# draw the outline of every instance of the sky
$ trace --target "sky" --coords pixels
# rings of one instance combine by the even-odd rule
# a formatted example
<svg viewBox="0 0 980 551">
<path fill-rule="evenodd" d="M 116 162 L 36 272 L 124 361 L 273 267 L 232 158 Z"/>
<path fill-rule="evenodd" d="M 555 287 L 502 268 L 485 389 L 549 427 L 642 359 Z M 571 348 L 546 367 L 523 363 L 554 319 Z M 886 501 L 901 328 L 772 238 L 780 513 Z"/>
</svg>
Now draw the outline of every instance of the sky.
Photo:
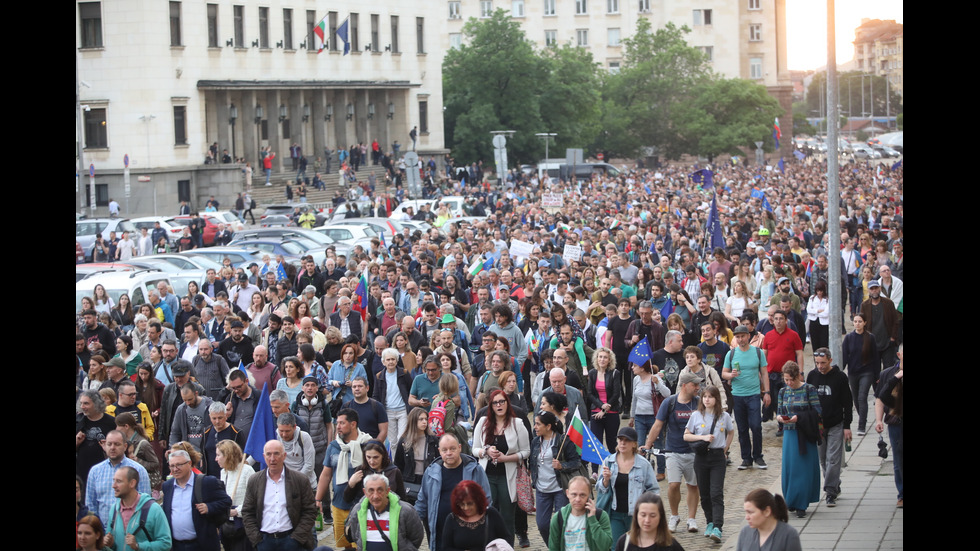
<svg viewBox="0 0 980 551">
<path fill-rule="evenodd" d="M 792 70 L 809 70 L 824 66 L 827 59 L 826 41 L 827 37 L 827 10 L 825 1 L 797 0 L 786 0 L 788 36 L 788 68 Z M 903 23 L 903 0 L 835 0 L 836 18 L 836 51 L 838 64 L 850 61 L 853 57 L 854 30 L 860 25 L 862 18 L 880 19 L 884 20 L 893 19 L 899 23 Z"/>
</svg>

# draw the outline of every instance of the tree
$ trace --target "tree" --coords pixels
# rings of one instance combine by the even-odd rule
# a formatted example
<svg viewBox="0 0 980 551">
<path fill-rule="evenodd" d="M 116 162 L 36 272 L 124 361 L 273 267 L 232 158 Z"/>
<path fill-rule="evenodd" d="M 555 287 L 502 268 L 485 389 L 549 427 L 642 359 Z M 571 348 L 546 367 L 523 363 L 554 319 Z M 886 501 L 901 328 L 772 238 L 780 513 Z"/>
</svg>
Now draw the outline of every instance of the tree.
<svg viewBox="0 0 980 551">
<path fill-rule="evenodd" d="M 769 95 L 764 86 L 742 79 L 717 79 L 701 85 L 694 90 L 694 95 L 689 101 L 681 102 L 677 108 L 675 129 L 681 137 L 681 142 L 694 144 L 694 149 L 687 151 L 711 158 L 723 153 L 742 154 L 742 148 L 753 147 L 753 142 L 764 141 L 764 149 L 771 151 L 775 146 L 772 136 L 772 123 L 783 111 L 776 99 Z"/>
<path fill-rule="evenodd" d="M 802 135 L 812 136 L 818 132 L 815 127 L 809 123 L 805 115 L 798 113 L 794 113 L 793 118 L 793 136 Z"/>
<path fill-rule="evenodd" d="M 871 116 L 873 100 L 873 112 L 875 116 L 885 116 L 888 111 L 893 115 L 902 111 L 902 97 L 891 88 L 886 103 L 886 77 L 854 71 L 838 74 L 838 103 L 842 113 L 850 117 Z M 815 74 L 807 90 L 806 107 L 810 116 L 826 115 L 826 71 Z M 862 107 L 862 87 L 864 92 Z"/>
<path fill-rule="evenodd" d="M 548 68 L 544 89 L 544 97 L 539 109 L 543 126 L 538 132 L 544 131 L 557 133 L 556 141 L 551 147 L 551 151 L 561 152 L 570 147 L 581 148 L 592 143 L 600 132 L 602 99 L 598 65 L 588 50 L 566 44 L 561 47 L 546 48 L 541 54 Z M 538 155 L 534 159 L 543 158 L 543 143 L 539 142 Z"/>
<path fill-rule="evenodd" d="M 675 113 L 699 86 L 710 83 L 713 77 L 704 53 L 686 43 L 684 36 L 691 30 L 668 23 L 654 33 L 648 20 L 640 18 L 635 35 L 623 40 L 625 54 L 620 73 L 606 77 L 603 88 L 602 141 L 598 147 L 626 156 L 634 156 L 643 146 L 656 146 L 659 152 L 669 158 L 676 158 L 681 154 L 691 151 L 694 144 L 680 135 L 674 125 Z"/>
<path fill-rule="evenodd" d="M 464 44 L 458 49 L 450 50 L 443 62 L 443 83 L 446 141 L 450 143 L 456 158 L 469 161 L 493 159 L 490 130 L 515 130 L 515 134 L 508 140 L 509 158 L 531 158 L 538 144 L 534 133 L 542 131 L 540 108 L 543 80 L 548 65 L 536 53 L 532 44 L 526 38 L 518 23 L 499 8 L 490 18 L 479 20 L 472 18 L 464 25 Z"/>
<path fill-rule="evenodd" d="M 904 114 L 903 112 L 898 114 L 896 118 L 897 128 L 899 130 L 903 130 L 904 122 Z"/>
</svg>

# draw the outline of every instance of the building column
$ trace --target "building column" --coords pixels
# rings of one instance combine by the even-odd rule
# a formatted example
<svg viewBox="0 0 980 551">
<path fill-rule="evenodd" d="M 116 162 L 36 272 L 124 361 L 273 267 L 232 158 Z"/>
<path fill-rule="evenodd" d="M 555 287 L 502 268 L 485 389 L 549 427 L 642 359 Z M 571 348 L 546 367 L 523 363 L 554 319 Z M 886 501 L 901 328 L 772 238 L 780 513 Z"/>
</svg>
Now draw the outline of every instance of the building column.
<svg viewBox="0 0 980 551">
<path fill-rule="evenodd" d="M 228 92 L 224 90 L 219 90 L 216 94 L 216 140 L 218 144 L 217 158 L 215 162 L 220 163 L 223 150 L 227 149 L 230 151 L 231 140 L 229 119 L 230 111 L 229 105 Z"/>
<path fill-rule="evenodd" d="M 265 93 L 264 117 L 267 122 L 268 134 L 268 142 L 276 156 L 273 165 L 274 170 L 282 172 L 285 165 L 284 158 L 288 162 L 289 154 L 288 143 L 284 152 L 282 149 L 283 145 L 279 120 L 279 115 L 280 95 L 278 90 L 270 90 Z"/>
<path fill-rule="evenodd" d="M 355 108 L 355 131 L 356 135 L 355 138 L 356 142 L 365 142 L 369 143 L 368 114 L 367 106 L 369 102 L 369 90 L 354 90 Z"/>
<path fill-rule="evenodd" d="M 252 91 L 242 91 L 240 103 L 237 105 L 239 109 L 239 119 L 237 124 L 241 129 L 242 140 L 237 146 L 243 157 L 252 165 L 253 171 L 262 168 L 257 166 L 259 158 L 258 152 L 260 148 L 257 138 L 258 134 L 258 129 L 255 123 L 255 114 L 256 94 Z"/>
</svg>

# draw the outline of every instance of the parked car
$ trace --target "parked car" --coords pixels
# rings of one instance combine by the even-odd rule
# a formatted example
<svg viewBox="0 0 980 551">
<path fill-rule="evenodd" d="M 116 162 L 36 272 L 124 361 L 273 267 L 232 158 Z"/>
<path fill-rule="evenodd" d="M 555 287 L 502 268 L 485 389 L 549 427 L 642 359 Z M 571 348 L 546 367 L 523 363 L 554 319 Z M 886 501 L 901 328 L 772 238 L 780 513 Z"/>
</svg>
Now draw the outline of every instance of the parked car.
<svg viewBox="0 0 980 551">
<path fill-rule="evenodd" d="M 221 268 L 221 263 L 213 261 L 203 256 L 189 256 L 177 253 L 152 255 L 139 258 L 144 259 L 157 259 L 171 263 L 180 270 L 202 270 L 213 269 L 217 270 Z"/>
<path fill-rule="evenodd" d="M 111 232 L 115 231 L 118 238 L 122 236 L 122 232 L 127 231 L 132 233 L 136 233 L 136 228 L 129 219 L 113 218 L 95 218 L 91 219 L 76 220 L 76 240 L 82 247 L 86 261 L 91 262 L 96 236 L 100 233 L 107 241 Z"/>
<path fill-rule="evenodd" d="M 292 237 L 260 240 L 256 239 L 234 241 L 228 245 L 252 248 L 256 248 L 262 252 L 271 256 L 282 255 L 290 262 L 297 263 L 300 258 L 307 255 L 312 256 L 317 265 L 322 265 L 326 259 L 326 251 L 319 244 L 303 237 Z"/>
<path fill-rule="evenodd" d="M 190 256 L 202 256 L 223 265 L 223 259 L 228 258 L 231 262 L 232 266 L 236 268 L 241 267 L 247 267 L 251 262 L 255 262 L 261 265 L 264 253 L 253 247 L 209 247 L 189 250 L 181 253 Z"/>
<path fill-rule="evenodd" d="M 123 271 L 133 271 L 137 269 L 130 264 L 120 263 L 84 263 L 76 265 L 76 282 L 80 281 L 95 274 L 104 273 L 109 273 Z"/>
<path fill-rule="evenodd" d="M 205 222 L 205 227 L 202 236 L 202 241 L 205 246 L 209 246 L 214 245 L 215 236 L 218 232 L 217 219 L 212 217 L 207 217 L 202 215 L 201 217 Z M 182 226 L 189 227 L 191 223 L 192 217 L 188 215 L 182 215 L 173 218 L 175 221 Z"/>
<path fill-rule="evenodd" d="M 347 255 L 350 249 L 349 245 L 340 242 L 321 232 L 316 229 L 308 229 L 300 227 L 271 227 L 269 228 L 255 228 L 237 232 L 233 236 L 233 240 L 266 239 L 299 237 L 303 237 L 311 240 L 317 243 L 323 248 L 334 247 L 337 253 Z"/>
<path fill-rule="evenodd" d="M 367 224 L 351 224 L 331 223 L 330 225 L 318 227 L 313 230 L 335 241 L 348 244 L 361 239 L 368 239 L 379 236 L 373 225 Z"/>
<path fill-rule="evenodd" d="M 152 234 L 156 222 L 160 222 L 161 228 L 167 232 L 169 242 L 173 242 L 182 236 L 183 225 L 179 224 L 173 217 L 155 216 L 133 218 L 131 221 L 138 230 L 147 229 L 148 233 Z"/>
<path fill-rule="evenodd" d="M 409 206 L 413 207 L 413 212 L 417 214 L 423 204 L 429 204 L 434 213 L 438 212 L 438 207 L 443 204 L 447 205 L 451 217 L 458 217 L 466 215 L 463 206 L 465 202 L 465 198 L 461 196 L 446 196 L 437 201 L 433 199 L 420 199 L 405 201 L 401 203 L 392 210 L 392 216 L 402 213 Z"/>
<path fill-rule="evenodd" d="M 147 302 L 147 292 L 152 289 L 156 289 L 157 284 L 162 281 L 170 285 L 168 274 L 157 270 L 136 270 L 132 271 L 124 271 L 97 273 L 76 282 L 76 310 L 80 308 L 82 297 L 91 296 L 96 285 L 101 284 L 114 302 L 118 303 L 119 297 L 124 293 L 128 294 L 134 309 L 140 305 Z"/>
</svg>

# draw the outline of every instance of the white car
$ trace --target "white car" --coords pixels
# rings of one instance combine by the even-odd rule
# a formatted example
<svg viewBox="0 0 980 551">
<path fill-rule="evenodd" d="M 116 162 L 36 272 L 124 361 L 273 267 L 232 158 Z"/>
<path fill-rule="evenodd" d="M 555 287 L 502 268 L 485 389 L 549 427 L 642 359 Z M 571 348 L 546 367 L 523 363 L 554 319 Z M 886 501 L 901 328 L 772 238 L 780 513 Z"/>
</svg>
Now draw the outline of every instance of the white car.
<svg viewBox="0 0 980 551">
<path fill-rule="evenodd" d="M 226 227 L 232 233 L 246 229 L 246 226 L 236 215 L 229 211 L 217 211 L 215 212 L 205 212 L 201 213 L 202 216 L 214 219 L 216 224 L 223 223 Z"/>
<path fill-rule="evenodd" d="M 432 199 L 405 200 L 393 209 L 392 216 L 394 219 L 396 214 L 400 214 L 409 206 L 413 207 L 413 212 L 417 214 L 422 204 L 429 204 L 432 212 L 437 213 L 439 208 L 434 204 L 438 201 Z M 460 217 L 466 215 L 463 206 L 465 202 L 465 198 L 461 196 L 447 196 L 440 199 L 438 202 L 440 206 L 444 204 L 448 206 L 451 217 Z"/>
<path fill-rule="evenodd" d="M 156 270 L 137 270 L 129 271 L 94 274 L 76 283 L 76 309 L 80 307 L 82 298 L 86 296 L 91 297 L 97 284 L 101 284 L 114 302 L 118 303 L 121 294 L 126 293 L 130 298 L 134 310 L 147 301 L 147 292 L 152 289 L 156 289 L 158 282 L 163 281 L 171 285 L 168 273 Z"/>
<path fill-rule="evenodd" d="M 182 236 L 183 225 L 179 224 L 173 217 L 155 216 L 139 217 L 129 220 L 139 230 L 146 228 L 150 235 L 155 228 L 155 223 L 159 222 L 162 229 L 167 232 L 169 242 L 173 242 Z"/>
<path fill-rule="evenodd" d="M 352 244 L 357 241 L 377 237 L 378 233 L 373 225 L 352 223 L 348 224 L 342 223 L 329 223 L 331 224 L 315 228 L 313 230 L 328 236 L 338 242 L 348 244 Z M 352 221 L 358 220 L 356 219 L 349 219 Z"/>
</svg>

